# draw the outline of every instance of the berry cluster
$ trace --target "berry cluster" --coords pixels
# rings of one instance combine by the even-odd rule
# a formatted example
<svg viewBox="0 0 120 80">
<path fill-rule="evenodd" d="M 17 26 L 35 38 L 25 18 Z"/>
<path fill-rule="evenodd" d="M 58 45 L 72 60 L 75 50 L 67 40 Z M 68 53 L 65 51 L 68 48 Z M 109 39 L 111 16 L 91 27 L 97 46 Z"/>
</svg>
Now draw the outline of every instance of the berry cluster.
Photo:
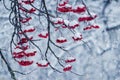
<svg viewBox="0 0 120 80">
<path fill-rule="evenodd" d="M 92 14 L 88 12 L 88 9 L 85 4 L 81 3 L 80 3 L 75 6 L 72 5 L 69 0 L 61 0 L 57 5 L 56 11 L 57 15 L 58 16 L 51 15 L 47 9 L 46 5 L 45 4 L 45 0 L 41 0 L 42 8 L 43 9 L 39 9 L 33 6 L 30 5 L 33 4 L 34 4 L 35 0 L 20 0 L 20 1 L 17 6 L 18 8 L 17 13 L 15 13 L 19 16 L 15 17 L 15 18 L 17 26 L 15 26 L 14 25 L 17 36 L 17 41 L 15 45 L 14 51 L 12 52 L 13 58 L 17 61 L 19 65 L 24 66 L 29 66 L 35 63 L 38 67 L 44 67 L 44 68 L 49 66 L 53 69 L 55 70 L 57 69 L 52 66 L 52 62 L 48 60 L 47 54 L 52 53 L 57 60 L 58 60 L 58 64 L 62 67 L 62 69 L 64 72 L 73 70 L 72 69 L 72 63 L 76 61 L 76 60 L 77 59 L 70 55 L 66 58 L 62 59 L 55 53 L 51 46 L 51 44 L 55 47 L 65 51 L 68 51 L 64 49 L 58 44 L 64 44 L 68 42 L 69 42 L 68 36 L 74 43 L 75 42 L 82 41 L 84 40 L 83 31 L 91 30 L 100 28 L 100 26 L 96 24 L 90 24 L 91 21 L 95 20 L 97 16 L 96 14 Z M 31 15 L 37 15 L 37 17 L 43 16 L 44 15 L 46 19 L 44 26 L 40 23 L 40 26 L 42 26 L 43 29 L 39 32 L 38 27 L 37 29 L 34 25 L 33 27 L 30 22 L 32 22 L 34 17 Z M 42 51 L 39 46 L 35 44 L 35 41 L 41 41 L 41 39 L 47 41 L 46 43 L 47 46 L 46 51 Z M 52 37 L 51 31 L 55 32 L 60 32 L 60 35 L 57 36 L 57 39 L 55 36 L 55 42 L 51 39 L 54 39 L 50 37 Z M 35 61 L 28 58 L 34 57 L 39 53 L 40 53 L 40 57 L 41 57 L 39 61 Z M 64 30 L 68 30 L 69 32 L 67 36 L 62 34 L 64 34 Z M 37 40 L 35 40 L 36 36 L 35 38 L 34 34 L 37 34 Z M 51 24 L 53 25 L 54 28 L 51 28 Z M 37 51 L 34 47 L 38 49 L 40 52 Z M 85 28 L 82 24 L 86 24 Z M 84 29 L 81 32 L 80 28 Z M 24 6 L 30 6 L 25 8 Z M 13 38 L 11 42 L 13 42 L 14 44 Z M 41 13 L 42 14 L 37 14 L 37 13 Z M 45 29 L 46 27 L 47 25 L 47 29 Z M 34 45 L 30 45 L 30 43 L 32 44 Z M 38 21 L 40 22 L 40 20 Z M 89 22 L 89 26 L 88 24 Z M 70 35 L 69 34 L 70 33 L 71 33 Z M 54 30 L 55 28 L 55 31 Z M 71 35 L 72 34 L 72 37 Z M 68 52 L 69 54 L 69 51 Z M 46 53 L 43 53 L 44 52 Z"/>
<path fill-rule="evenodd" d="M 35 0 L 22 0 L 18 3 L 19 5 L 19 7 L 18 8 L 20 12 L 20 17 L 19 19 L 20 23 L 22 26 L 20 31 L 18 31 L 18 35 L 20 36 L 18 41 L 16 45 L 12 54 L 14 59 L 16 59 L 16 61 L 20 64 L 18 65 L 25 66 L 29 66 L 33 64 L 33 63 L 37 63 L 35 64 L 39 67 L 47 67 L 48 65 L 48 63 L 47 63 L 43 60 L 38 63 L 39 62 L 35 62 L 32 60 L 26 60 L 30 57 L 32 57 L 36 56 L 37 52 L 36 50 L 31 48 L 31 45 L 29 45 L 29 42 L 33 42 L 34 38 L 33 36 L 35 35 L 29 35 L 36 32 L 36 28 L 35 27 L 30 25 L 29 22 L 32 21 L 32 16 L 29 15 L 32 14 L 36 12 L 37 10 L 30 5 L 35 2 L 33 1 Z M 48 37 L 48 33 L 45 31 L 41 32 L 39 35 L 38 33 L 38 37 L 42 38 L 46 38 Z M 29 6 L 32 8 L 28 9 L 27 9 L 24 7 L 22 6 Z M 27 16 L 25 15 L 22 14 L 27 14 Z M 24 16 L 26 17 L 21 17 Z"/>
<path fill-rule="evenodd" d="M 57 17 L 52 19 L 52 21 L 55 27 L 55 31 L 57 31 L 61 29 L 67 29 L 71 31 L 72 33 L 73 31 L 73 35 L 71 39 L 73 39 L 75 41 L 81 41 L 83 38 L 82 33 L 77 31 L 78 28 L 83 26 L 79 25 L 82 23 L 87 23 L 85 24 L 90 23 L 88 22 L 93 20 L 98 16 L 95 14 L 89 13 L 89 15 L 87 15 L 88 10 L 87 9 L 86 5 L 82 4 L 82 3 L 78 5 L 74 6 L 71 5 L 69 1 L 70 0 L 63 0 L 59 2 L 57 8 L 58 15 Z M 56 39 L 57 44 L 58 43 L 64 43 L 68 41 L 65 37 L 64 35 L 61 36 Z M 91 24 L 89 24 L 88 27 L 84 27 L 83 30 L 90 30 L 94 28 L 95 29 L 101 28 L 97 25 Z M 72 15 L 81 15 L 76 19 L 69 19 L 69 17 L 73 17 L 69 15 L 71 14 Z M 63 14 L 68 14 L 68 19 L 64 19 L 64 17 L 62 16 L 59 17 L 59 14 L 65 15 Z"/>
</svg>

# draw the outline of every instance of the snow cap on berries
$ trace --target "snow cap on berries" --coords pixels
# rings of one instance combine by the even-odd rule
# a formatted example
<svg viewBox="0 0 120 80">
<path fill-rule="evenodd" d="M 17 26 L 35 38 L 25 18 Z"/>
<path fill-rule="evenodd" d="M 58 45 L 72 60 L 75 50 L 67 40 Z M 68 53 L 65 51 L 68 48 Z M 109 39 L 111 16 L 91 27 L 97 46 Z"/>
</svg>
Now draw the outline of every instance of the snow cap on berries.
<svg viewBox="0 0 120 80">
<path fill-rule="evenodd" d="M 77 60 L 73 57 L 66 57 L 68 58 L 64 61 L 67 63 L 71 63 L 76 61 Z"/>
<path fill-rule="evenodd" d="M 40 67 L 48 67 L 49 64 L 50 63 L 45 60 L 41 60 L 35 64 L 39 65 L 37 66 Z"/>
<path fill-rule="evenodd" d="M 73 68 L 72 67 L 69 63 L 68 65 L 66 65 L 63 69 L 64 72 L 69 71 Z"/>
<path fill-rule="evenodd" d="M 41 38 L 47 38 L 48 36 L 48 32 L 46 31 L 42 31 L 38 36 Z"/>
<path fill-rule="evenodd" d="M 70 22 L 69 23 L 69 28 L 72 29 L 73 29 L 79 26 L 79 25 L 78 21 L 74 20 Z"/>
<path fill-rule="evenodd" d="M 62 43 L 67 42 L 67 39 L 63 37 L 58 37 L 60 38 L 57 38 L 56 42 L 58 43 Z"/>
<path fill-rule="evenodd" d="M 54 24 L 63 24 L 64 22 L 62 18 L 54 18 L 53 20 Z"/>
</svg>

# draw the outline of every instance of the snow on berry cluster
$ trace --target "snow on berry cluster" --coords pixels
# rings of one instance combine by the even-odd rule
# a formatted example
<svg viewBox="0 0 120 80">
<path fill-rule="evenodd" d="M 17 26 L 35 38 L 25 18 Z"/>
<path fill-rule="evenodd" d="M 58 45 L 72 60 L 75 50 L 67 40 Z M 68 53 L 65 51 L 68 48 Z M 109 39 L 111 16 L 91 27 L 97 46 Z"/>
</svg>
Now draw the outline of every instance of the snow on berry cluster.
<svg viewBox="0 0 120 80">
<path fill-rule="evenodd" d="M 67 34 L 70 38 L 72 40 L 75 42 L 84 40 L 83 32 L 78 29 L 81 28 L 84 30 L 82 31 L 87 31 L 95 29 L 99 29 L 100 27 L 99 25 L 95 24 L 90 24 L 86 26 L 80 25 L 83 24 L 91 23 L 89 22 L 92 21 L 98 16 L 95 14 L 89 13 L 87 8 L 85 4 L 78 4 L 74 6 L 67 0 L 62 0 L 58 3 L 57 8 L 57 12 L 58 16 L 56 17 L 50 17 L 50 21 L 53 25 L 55 29 L 55 32 L 59 31 L 61 35 L 57 36 L 57 38 L 55 38 L 55 43 L 62 44 L 64 44 L 69 41 L 66 36 L 67 35 L 62 35 L 62 30 L 67 30 L 69 31 L 74 35 L 70 36 L 69 33 Z M 16 59 L 19 65 L 24 66 L 29 66 L 33 64 L 34 63 L 39 67 L 44 67 L 44 68 L 49 66 L 50 64 L 51 66 L 51 61 L 50 63 L 47 59 L 43 59 L 36 62 L 37 61 L 30 60 L 27 58 L 34 57 L 35 57 L 38 52 L 36 51 L 38 50 L 33 49 L 29 43 L 29 42 L 34 43 L 34 35 L 35 31 L 37 33 L 37 28 L 36 28 L 29 23 L 32 22 L 33 18 L 31 15 L 31 14 L 35 14 L 33 13 L 37 12 L 36 8 L 32 7 L 30 4 L 34 3 L 34 0 L 21 0 L 23 1 L 19 1 L 19 8 L 18 8 L 21 14 L 20 15 L 20 20 L 19 18 L 20 23 L 22 26 L 20 31 L 18 32 L 19 36 L 20 36 L 16 46 L 15 46 L 14 50 L 12 54 L 14 59 Z M 69 71 L 71 71 L 72 67 L 72 63 L 76 61 L 76 58 L 69 56 L 65 59 L 63 59 L 65 64 L 65 66 L 63 66 L 63 70 L 64 72 Z M 46 40 L 44 39 L 50 40 L 50 35 L 53 35 L 49 32 L 48 28 L 47 30 L 43 30 L 37 34 L 38 39 L 40 38 L 41 39 Z M 76 16 L 76 18 L 71 18 L 74 16 Z M 59 16 L 60 13 L 60 15 L 62 14 L 63 16 Z M 30 6 L 28 7 L 23 7 L 25 6 Z M 22 14 L 27 14 L 27 16 L 25 15 Z M 65 17 L 64 16 L 67 16 L 67 18 Z M 51 46 L 47 45 L 49 46 L 48 48 Z"/>
<path fill-rule="evenodd" d="M 83 3 L 79 4 L 78 4 L 74 6 L 71 4 L 70 4 L 69 0 L 61 0 L 58 4 L 57 8 L 58 16 L 52 19 L 53 24 L 56 26 L 55 31 L 58 31 L 60 29 L 69 29 L 69 30 L 74 32 L 74 33 L 71 39 L 73 39 L 75 41 L 80 41 L 84 38 L 83 37 L 81 32 L 78 33 L 77 28 L 82 27 L 83 27 L 83 30 L 86 31 L 100 28 L 100 26 L 96 24 L 90 24 L 87 26 L 82 26 L 79 24 L 84 23 L 90 23 L 90 21 L 92 21 L 98 16 L 95 14 L 91 13 L 87 13 L 88 11 L 86 5 L 82 4 Z M 67 42 L 68 40 L 64 37 L 66 36 L 61 35 L 63 36 L 58 37 L 56 40 L 56 42 L 60 44 L 63 43 Z M 69 14 L 76 15 L 80 15 L 76 17 L 78 18 L 76 19 L 69 19 L 70 18 L 69 17 L 73 17 L 69 15 Z M 68 14 L 68 15 L 68 19 L 65 18 L 63 17 L 65 16 L 59 16 L 59 14 L 65 15 Z"/>
<path fill-rule="evenodd" d="M 71 31 L 73 34 L 73 36 L 68 36 L 72 38 L 70 39 L 74 41 L 74 42 L 76 41 L 80 41 L 84 39 L 82 32 L 85 31 L 87 31 L 95 29 L 99 29 L 100 27 L 99 25 L 95 24 L 90 24 L 90 22 L 94 20 L 97 16 L 96 14 L 92 13 L 89 12 L 85 4 L 81 3 L 82 4 L 78 4 L 74 6 L 71 4 L 69 0 L 62 0 L 58 3 L 57 8 L 57 17 L 53 18 L 52 17 L 52 21 L 55 27 L 55 31 L 60 31 L 60 35 L 62 33 L 63 35 L 58 36 L 56 40 L 56 43 L 61 44 L 63 44 L 69 41 L 62 31 L 65 29 Z M 65 61 L 65 63 L 68 65 L 64 66 L 63 71 L 70 71 L 72 69 L 72 65 L 70 64 L 68 64 L 76 61 L 76 59 L 72 57 L 68 57 Z M 82 27 L 83 29 L 83 31 L 81 31 L 80 32 L 79 27 Z M 69 18 L 75 16 L 77 16 L 77 18 L 73 18 L 71 18 L 73 19 Z M 88 26 L 84 26 L 80 24 L 84 24 Z M 67 15 L 67 19 L 66 17 Z M 89 26 L 88 24 L 89 22 Z M 68 33 L 67 35 L 69 35 Z"/>
<path fill-rule="evenodd" d="M 29 66 L 33 64 L 34 63 L 36 63 L 37 66 L 42 67 L 46 67 L 48 66 L 48 62 L 47 64 L 44 60 L 38 63 L 39 62 L 34 62 L 33 60 L 29 60 L 28 58 L 33 57 L 35 57 L 37 53 L 37 50 L 32 48 L 31 49 L 31 45 L 29 45 L 29 41 L 30 42 L 34 40 L 34 32 L 36 32 L 36 28 L 29 23 L 30 22 L 32 21 L 32 16 L 29 16 L 32 14 L 36 12 L 37 10 L 31 6 L 29 5 L 33 3 L 34 3 L 35 0 L 19 0 L 19 8 L 18 8 L 21 14 L 19 15 L 21 16 L 19 20 L 21 25 L 22 25 L 21 29 L 18 33 L 19 35 L 20 36 L 16 46 L 15 46 L 14 50 L 12 54 L 13 58 L 17 60 L 15 61 L 17 61 L 19 65 L 24 66 Z M 47 31 L 43 31 L 38 34 L 38 38 L 46 38 L 48 37 L 48 33 Z M 27 16 L 21 15 L 23 14 L 27 14 Z M 26 6 L 28 7 L 23 7 Z"/>
</svg>

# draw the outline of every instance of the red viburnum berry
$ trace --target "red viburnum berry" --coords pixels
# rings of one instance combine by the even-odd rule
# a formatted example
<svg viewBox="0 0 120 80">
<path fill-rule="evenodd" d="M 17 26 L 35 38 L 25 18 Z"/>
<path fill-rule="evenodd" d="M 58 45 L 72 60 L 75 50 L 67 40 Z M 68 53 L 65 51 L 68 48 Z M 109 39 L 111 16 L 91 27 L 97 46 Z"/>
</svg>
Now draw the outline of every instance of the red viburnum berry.
<svg viewBox="0 0 120 80">
<path fill-rule="evenodd" d="M 70 12 L 72 10 L 72 6 L 69 4 L 65 4 L 67 5 L 60 7 L 62 6 L 58 6 L 57 10 L 60 12 Z"/>
<path fill-rule="evenodd" d="M 82 21 L 86 21 L 86 17 L 79 17 L 78 21 L 81 22 Z"/>
<path fill-rule="evenodd" d="M 29 17 L 28 18 L 20 19 L 21 24 L 22 23 L 27 23 L 28 22 L 33 18 Z"/>
<path fill-rule="evenodd" d="M 31 56 L 35 56 L 35 53 L 31 53 L 33 52 L 29 53 L 25 53 L 25 56 L 30 57 Z"/>
<path fill-rule="evenodd" d="M 30 4 L 34 2 L 34 0 L 23 0 L 22 2 L 26 4 Z"/>
<path fill-rule="evenodd" d="M 27 32 L 34 32 L 35 30 L 35 28 L 31 26 L 32 27 L 28 26 L 30 27 L 25 28 L 24 32 L 26 33 Z"/>
<path fill-rule="evenodd" d="M 82 29 L 84 30 L 88 30 L 92 29 L 92 26 L 88 26 L 84 28 Z"/>
<path fill-rule="evenodd" d="M 34 32 L 35 30 L 35 28 L 31 29 L 33 28 L 26 30 L 23 31 L 26 32 Z"/>
<path fill-rule="evenodd" d="M 63 43 L 67 42 L 67 39 L 63 37 L 58 37 L 60 38 L 57 38 L 56 42 L 59 43 Z"/>
<path fill-rule="evenodd" d="M 35 56 L 35 55 L 37 51 L 33 49 L 27 49 L 29 50 L 25 50 L 24 52 L 27 57 L 34 56 Z"/>
<path fill-rule="evenodd" d="M 77 33 L 72 37 L 74 41 L 77 41 L 82 40 L 82 35 L 79 33 Z"/>
<path fill-rule="evenodd" d="M 90 21 L 96 18 L 98 16 L 94 14 L 93 16 L 91 13 L 91 16 L 85 15 L 81 15 L 83 16 L 79 17 L 78 21 L 80 22 L 83 21 Z"/>
<path fill-rule="evenodd" d="M 74 20 L 70 22 L 69 25 L 69 29 L 74 29 L 79 26 L 79 23 L 75 20 Z"/>
<path fill-rule="evenodd" d="M 95 29 L 99 29 L 101 27 L 97 25 L 91 25 L 86 27 L 85 26 L 84 30 L 89 30 L 93 28 Z"/>
<path fill-rule="evenodd" d="M 38 67 L 48 67 L 48 66 L 50 63 L 45 60 L 40 60 L 40 61 L 36 63 Z"/>
<path fill-rule="evenodd" d="M 35 30 L 36 29 L 32 26 L 27 26 L 29 27 L 24 27 L 26 28 L 22 31 L 18 33 L 21 34 L 29 32 L 34 32 Z"/>
<path fill-rule="evenodd" d="M 69 57 L 64 61 L 67 63 L 71 63 L 76 61 L 77 60 L 73 57 Z"/>
<path fill-rule="evenodd" d="M 15 58 L 23 58 L 25 56 L 24 52 L 20 53 L 14 53 L 13 56 Z"/>
<path fill-rule="evenodd" d="M 29 66 L 33 64 L 33 61 L 23 60 L 19 61 L 18 60 L 19 65 L 24 66 Z"/>
<path fill-rule="evenodd" d="M 23 45 L 21 46 L 22 45 L 17 45 L 15 49 L 19 48 L 19 49 L 23 50 L 27 50 L 28 49 L 28 45 L 24 46 Z"/>
<path fill-rule="evenodd" d="M 63 69 L 64 72 L 69 71 L 73 68 L 72 67 L 69 63 L 68 65 L 66 65 Z"/>
<path fill-rule="evenodd" d="M 81 5 L 79 5 L 75 6 L 72 10 L 72 12 L 77 13 L 81 13 L 86 11 L 86 7 L 83 5 L 79 6 Z"/>
<path fill-rule="evenodd" d="M 65 6 L 68 2 L 69 1 L 62 1 L 57 5 L 61 6 Z"/>
<path fill-rule="evenodd" d="M 18 48 L 14 50 L 13 54 L 12 54 L 14 58 L 20 58 L 24 57 L 24 51 L 21 49 Z"/>
<path fill-rule="evenodd" d="M 48 36 L 48 32 L 46 31 L 42 31 L 38 36 L 41 38 L 47 38 Z"/>
<path fill-rule="evenodd" d="M 86 17 L 86 20 L 89 21 L 90 21 L 96 18 L 98 16 L 95 15 L 91 17 L 90 15 L 90 17 Z"/>
<path fill-rule="evenodd" d="M 32 8 L 26 12 L 30 13 L 33 13 L 37 10 L 35 8 Z"/>
<path fill-rule="evenodd" d="M 62 18 L 56 18 L 53 20 L 54 24 L 63 24 L 64 22 Z"/>
<path fill-rule="evenodd" d="M 93 25 L 92 28 L 93 28 L 97 29 L 101 27 L 97 25 Z"/>
<path fill-rule="evenodd" d="M 26 38 L 21 38 L 20 43 L 19 41 L 18 45 L 25 43 L 29 42 L 28 41 L 28 40 L 32 40 L 33 38 L 33 36 L 29 37 L 28 39 Z"/>
</svg>

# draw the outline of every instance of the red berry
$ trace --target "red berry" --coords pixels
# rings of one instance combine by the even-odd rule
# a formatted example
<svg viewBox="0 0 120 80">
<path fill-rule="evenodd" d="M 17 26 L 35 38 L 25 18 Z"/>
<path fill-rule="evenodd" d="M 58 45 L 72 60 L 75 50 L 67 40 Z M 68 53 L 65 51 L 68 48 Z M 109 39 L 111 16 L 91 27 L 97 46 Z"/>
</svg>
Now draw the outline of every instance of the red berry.
<svg viewBox="0 0 120 80">
<path fill-rule="evenodd" d="M 41 32 L 38 36 L 42 38 L 47 38 L 48 36 L 48 32 L 46 31 L 42 31 L 44 32 Z"/>
<path fill-rule="evenodd" d="M 21 1 L 26 4 L 30 4 L 34 2 L 34 0 L 28 0 L 24 1 Z"/>
<path fill-rule="evenodd" d="M 69 71 L 73 68 L 72 67 L 71 65 L 66 65 L 63 69 L 64 72 Z"/>
<path fill-rule="evenodd" d="M 76 61 L 76 59 L 72 57 L 68 57 L 65 61 L 67 63 L 71 63 Z"/>
<path fill-rule="evenodd" d="M 62 43 L 67 42 L 67 39 L 63 38 L 65 37 L 60 37 L 55 41 L 58 43 Z"/>
<path fill-rule="evenodd" d="M 17 62 L 22 66 L 28 66 L 33 64 L 33 61 L 26 61 L 28 60 L 24 61 L 26 60 L 22 60 Z"/>
<path fill-rule="evenodd" d="M 36 63 L 38 66 L 39 67 L 48 67 L 48 66 L 50 63 L 45 60 L 42 60 Z"/>
</svg>

